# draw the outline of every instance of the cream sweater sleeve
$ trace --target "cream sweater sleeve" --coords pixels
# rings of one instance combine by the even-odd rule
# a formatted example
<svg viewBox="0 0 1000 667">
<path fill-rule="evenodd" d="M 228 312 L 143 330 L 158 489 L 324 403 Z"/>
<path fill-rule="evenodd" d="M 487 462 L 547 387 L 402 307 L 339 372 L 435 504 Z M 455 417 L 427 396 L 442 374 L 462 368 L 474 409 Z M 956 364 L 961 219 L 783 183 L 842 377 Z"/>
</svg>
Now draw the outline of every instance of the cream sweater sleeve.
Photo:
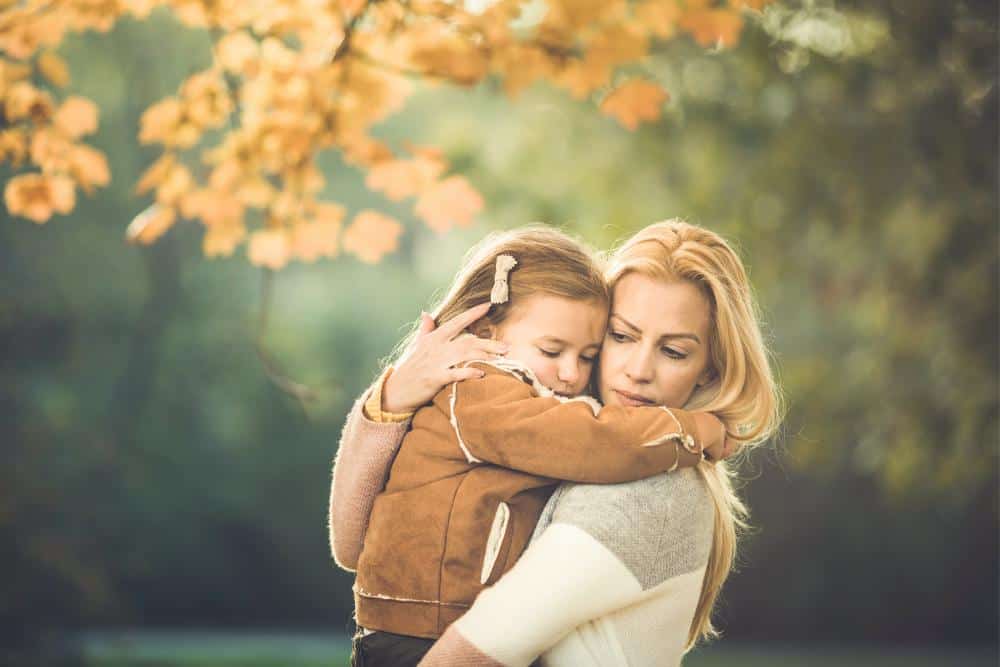
<svg viewBox="0 0 1000 667">
<path fill-rule="evenodd" d="M 372 392 L 370 388 L 356 402 L 346 419 L 333 467 L 329 506 L 328 524 L 331 552 L 337 564 L 345 570 L 355 571 L 375 498 L 384 488 L 394 457 L 409 427 L 409 421 L 384 422 L 374 421 L 365 415 L 364 406 Z"/>
</svg>

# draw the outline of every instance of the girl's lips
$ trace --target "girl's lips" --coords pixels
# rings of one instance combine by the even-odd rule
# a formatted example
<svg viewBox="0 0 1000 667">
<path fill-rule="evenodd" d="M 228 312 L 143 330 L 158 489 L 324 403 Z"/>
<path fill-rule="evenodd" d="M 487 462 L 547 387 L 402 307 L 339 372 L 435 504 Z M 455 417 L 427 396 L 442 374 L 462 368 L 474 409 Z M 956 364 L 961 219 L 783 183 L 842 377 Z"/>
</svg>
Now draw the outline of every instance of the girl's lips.
<svg viewBox="0 0 1000 667">
<path fill-rule="evenodd" d="M 622 403 L 627 406 L 634 407 L 655 405 L 654 401 L 645 398 L 641 396 L 615 389 L 612 390 L 619 396 Z"/>
</svg>

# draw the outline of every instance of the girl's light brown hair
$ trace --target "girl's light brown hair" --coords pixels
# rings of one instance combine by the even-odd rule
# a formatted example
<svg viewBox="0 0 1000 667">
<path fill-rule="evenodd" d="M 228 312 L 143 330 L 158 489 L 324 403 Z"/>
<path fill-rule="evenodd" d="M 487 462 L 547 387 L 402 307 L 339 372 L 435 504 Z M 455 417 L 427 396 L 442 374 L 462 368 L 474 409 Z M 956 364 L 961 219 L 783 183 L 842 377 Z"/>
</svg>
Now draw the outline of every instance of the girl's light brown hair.
<svg viewBox="0 0 1000 667">
<path fill-rule="evenodd" d="M 451 287 L 430 313 L 439 326 L 472 307 L 490 301 L 490 294 L 493 287 L 497 256 L 505 254 L 515 257 L 517 264 L 508 275 L 509 298 L 506 303 L 493 305 L 487 314 L 475 326 L 490 325 L 497 328 L 530 296 L 547 295 L 608 306 L 610 302 L 610 292 L 605 281 L 603 264 L 589 247 L 565 233 L 541 224 L 535 224 L 486 236 L 467 253 Z M 403 352 L 415 335 L 415 330 L 399 345 L 398 352 Z"/>
<path fill-rule="evenodd" d="M 742 261 L 725 240 L 708 230 L 676 219 L 649 225 L 629 239 L 612 254 L 608 274 L 608 283 L 612 288 L 623 276 L 633 272 L 664 282 L 688 281 L 700 289 L 710 305 L 709 355 L 714 379 L 695 390 L 684 408 L 714 412 L 725 422 L 731 435 L 744 442 L 744 454 L 754 445 L 762 443 L 776 431 L 782 416 L 781 398 L 761 332 L 759 314 Z M 689 632 L 688 649 L 700 639 L 718 635 L 711 621 L 711 612 L 720 590 L 732 567 L 736 555 L 738 531 L 746 527 L 747 508 L 733 489 L 732 473 L 725 462 L 703 463 L 698 467 L 713 500 L 715 512 L 713 543 L 696 612 Z"/>
</svg>

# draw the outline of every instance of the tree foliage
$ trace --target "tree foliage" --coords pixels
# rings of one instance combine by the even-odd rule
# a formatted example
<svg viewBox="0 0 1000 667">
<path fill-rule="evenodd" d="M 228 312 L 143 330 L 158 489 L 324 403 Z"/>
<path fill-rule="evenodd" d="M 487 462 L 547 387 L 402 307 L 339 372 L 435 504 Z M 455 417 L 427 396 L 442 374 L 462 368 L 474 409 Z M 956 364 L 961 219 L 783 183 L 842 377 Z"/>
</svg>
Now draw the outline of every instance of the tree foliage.
<svg viewBox="0 0 1000 667">
<path fill-rule="evenodd" d="M 330 150 L 366 174 L 365 185 L 393 201 L 412 200 L 414 214 L 436 232 L 469 225 L 485 205 L 482 197 L 463 175 L 453 173 L 440 150 L 403 143 L 393 147 L 373 136 L 373 127 L 401 109 L 418 82 L 473 86 L 492 76 L 512 98 L 536 81 L 548 81 L 578 99 L 599 100 L 600 110 L 630 129 L 659 117 L 668 93 L 642 65 L 652 45 L 687 34 L 703 47 L 728 47 L 738 42 L 746 11 L 759 10 L 769 0 L 579 0 L 463 2 L 440 0 L 32 0 L 7 3 L 0 17 L 0 91 L 4 111 L 0 160 L 32 170 L 11 179 L 4 190 L 8 211 L 39 223 L 74 209 L 77 187 L 87 192 L 108 183 L 110 175 L 105 155 L 80 140 L 97 129 L 98 108 L 84 97 L 59 95 L 69 82 L 68 68 L 56 51 L 67 32 L 87 30 L 107 31 L 125 15 L 143 19 L 160 6 L 191 29 L 207 31 L 213 44 L 210 66 L 185 78 L 177 92 L 144 110 L 138 134 L 139 143 L 160 146 L 162 153 L 137 181 L 137 195 L 153 194 L 154 203 L 131 222 L 126 233 L 130 242 L 153 243 L 183 218 L 204 225 L 203 252 L 209 256 L 228 256 L 245 241 L 251 263 L 277 270 L 293 259 L 308 261 L 336 255 L 341 248 L 371 263 L 395 249 L 403 227 L 396 218 L 374 210 L 356 211 L 346 228 L 347 211 L 316 162 L 319 154 Z"/>
</svg>

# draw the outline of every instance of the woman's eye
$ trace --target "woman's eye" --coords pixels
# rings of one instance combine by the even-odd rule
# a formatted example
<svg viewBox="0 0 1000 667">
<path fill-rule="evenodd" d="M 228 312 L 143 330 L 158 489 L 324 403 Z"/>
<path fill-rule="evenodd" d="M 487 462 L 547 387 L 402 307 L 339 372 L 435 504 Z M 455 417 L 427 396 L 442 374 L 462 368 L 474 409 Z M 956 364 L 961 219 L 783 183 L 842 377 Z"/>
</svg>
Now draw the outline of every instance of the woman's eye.
<svg viewBox="0 0 1000 667">
<path fill-rule="evenodd" d="M 613 330 L 608 333 L 614 342 L 621 343 L 627 341 L 627 336 L 624 334 Z"/>
<path fill-rule="evenodd" d="M 561 351 L 552 351 L 540 348 L 539 347 L 539 351 L 546 357 L 551 358 L 556 358 L 560 355 Z"/>
<path fill-rule="evenodd" d="M 687 356 L 684 352 L 673 348 L 667 347 L 660 348 L 664 354 L 669 357 L 673 359 L 682 359 Z"/>
<path fill-rule="evenodd" d="M 581 356 L 580 358 L 581 362 L 585 363 L 586 364 L 591 364 L 595 362 L 596 357 L 585 357 Z"/>
</svg>

